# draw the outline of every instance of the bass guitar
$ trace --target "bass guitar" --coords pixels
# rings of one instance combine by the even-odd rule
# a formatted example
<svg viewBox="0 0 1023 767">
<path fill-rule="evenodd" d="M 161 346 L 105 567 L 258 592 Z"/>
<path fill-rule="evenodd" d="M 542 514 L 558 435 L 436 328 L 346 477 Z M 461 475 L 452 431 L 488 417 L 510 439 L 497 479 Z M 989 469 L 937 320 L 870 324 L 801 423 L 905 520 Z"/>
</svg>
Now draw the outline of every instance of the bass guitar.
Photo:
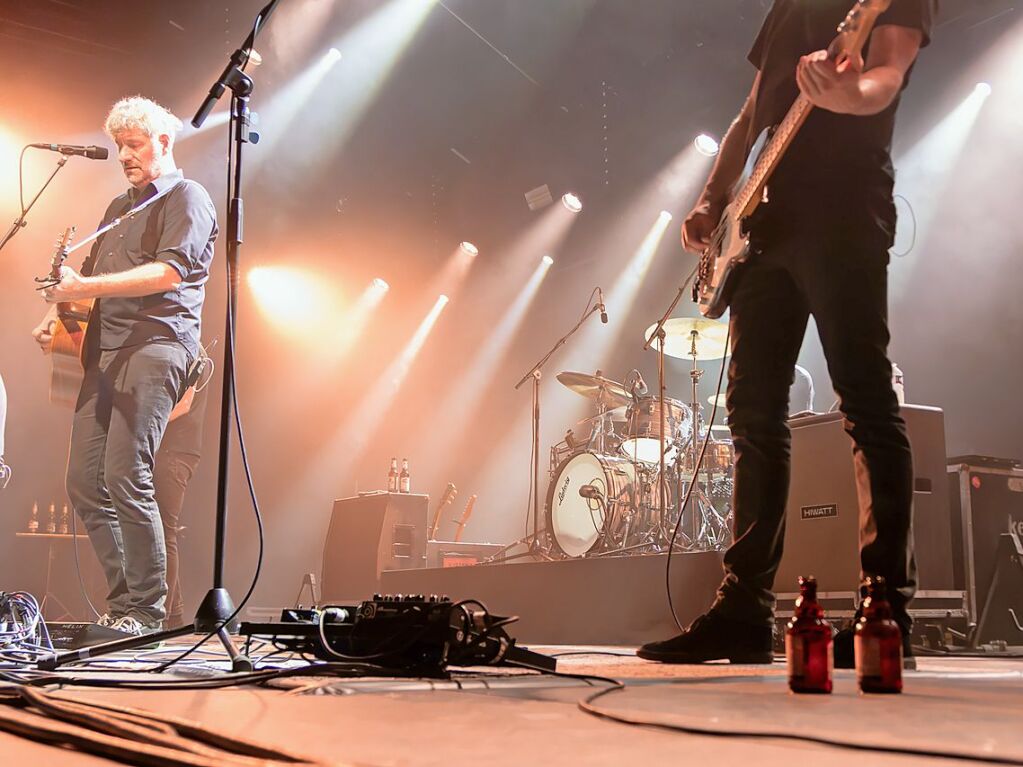
<svg viewBox="0 0 1023 767">
<path fill-rule="evenodd" d="M 703 316 L 714 319 L 719 318 L 728 308 L 735 286 L 738 268 L 750 258 L 751 250 L 747 223 L 751 215 L 765 199 L 769 180 L 813 108 L 812 103 L 801 93 L 780 124 L 763 131 L 751 150 L 745 170 L 737 183 L 731 199 L 710 239 L 710 244 L 701 256 L 693 288 L 693 298 Z M 839 65 L 860 57 L 879 16 L 888 10 L 892 0 L 858 0 L 838 28 L 838 34 L 828 49 L 829 59 Z"/>
</svg>

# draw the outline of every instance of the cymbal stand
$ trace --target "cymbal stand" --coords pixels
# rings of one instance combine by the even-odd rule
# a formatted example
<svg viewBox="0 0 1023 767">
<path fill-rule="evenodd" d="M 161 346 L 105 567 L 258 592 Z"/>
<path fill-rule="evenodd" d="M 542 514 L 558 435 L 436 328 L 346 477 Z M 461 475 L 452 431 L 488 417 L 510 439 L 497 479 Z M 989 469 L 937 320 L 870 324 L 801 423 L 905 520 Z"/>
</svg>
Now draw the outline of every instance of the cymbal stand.
<svg viewBox="0 0 1023 767">
<path fill-rule="evenodd" d="M 690 332 L 691 340 L 691 347 L 689 355 L 692 361 L 692 367 L 690 371 L 691 385 L 691 404 L 693 423 L 693 431 L 684 455 L 680 450 L 680 465 L 693 471 L 691 481 L 695 484 L 691 508 L 693 508 L 691 534 L 685 535 L 688 539 L 685 546 L 686 551 L 700 551 L 714 549 L 720 544 L 720 529 L 725 522 L 714 507 L 707 491 L 700 479 L 700 466 L 696 464 L 701 452 L 700 444 L 703 431 L 702 407 L 699 401 L 698 387 L 704 371 L 698 366 L 698 356 L 697 343 L 700 335 L 696 330 Z M 708 427 L 707 438 L 711 443 L 715 442 L 712 432 Z M 710 479 L 708 472 L 707 479 L 708 484 Z"/>
</svg>

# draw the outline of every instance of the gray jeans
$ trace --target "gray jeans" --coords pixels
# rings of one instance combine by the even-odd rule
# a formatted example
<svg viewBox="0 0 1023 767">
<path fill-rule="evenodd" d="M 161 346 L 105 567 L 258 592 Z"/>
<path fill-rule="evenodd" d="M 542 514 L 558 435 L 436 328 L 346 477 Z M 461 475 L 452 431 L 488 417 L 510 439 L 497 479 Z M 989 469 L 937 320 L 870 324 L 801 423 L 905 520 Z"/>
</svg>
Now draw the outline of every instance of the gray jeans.
<svg viewBox="0 0 1023 767">
<path fill-rule="evenodd" d="M 160 341 L 116 350 L 100 351 L 88 362 L 74 417 L 66 483 L 69 498 L 87 531 L 108 582 L 108 610 L 112 616 L 131 616 L 154 626 L 164 620 L 167 591 L 165 542 L 159 510 L 154 497 L 153 462 L 173 408 L 180 397 L 191 360 L 182 344 Z"/>
</svg>

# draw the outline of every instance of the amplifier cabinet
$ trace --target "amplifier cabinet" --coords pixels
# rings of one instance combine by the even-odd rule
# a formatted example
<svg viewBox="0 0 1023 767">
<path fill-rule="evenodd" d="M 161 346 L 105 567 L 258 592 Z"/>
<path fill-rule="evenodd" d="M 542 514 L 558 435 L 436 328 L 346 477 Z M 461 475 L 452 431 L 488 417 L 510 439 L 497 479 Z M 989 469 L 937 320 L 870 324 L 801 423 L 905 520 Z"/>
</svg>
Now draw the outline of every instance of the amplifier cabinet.
<svg viewBox="0 0 1023 767">
<path fill-rule="evenodd" d="M 822 592 L 857 594 L 860 577 L 858 534 L 859 512 L 851 440 L 844 430 L 843 417 L 838 412 L 789 420 L 792 436 L 792 476 L 786 514 L 784 553 L 774 585 L 779 597 L 797 592 L 798 575 L 816 575 Z M 919 589 L 939 593 L 953 588 L 951 525 L 948 495 L 943 411 L 938 408 L 908 405 L 901 408 L 913 450 L 914 475 L 913 532 Z"/>
<path fill-rule="evenodd" d="M 1000 535 L 1012 531 L 1023 538 L 1023 469 L 984 467 L 963 463 L 950 465 L 947 469 L 952 511 L 952 533 L 956 556 L 954 560 L 956 587 L 966 590 L 971 620 L 979 620 L 995 570 L 997 549 Z"/>
<path fill-rule="evenodd" d="M 426 566 L 429 495 L 380 492 L 335 500 L 323 554 L 322 587 L 324 601 L 358 601 L 367 599 L 379 589 L 380 571 L 421 568 Z"/>
</svg>

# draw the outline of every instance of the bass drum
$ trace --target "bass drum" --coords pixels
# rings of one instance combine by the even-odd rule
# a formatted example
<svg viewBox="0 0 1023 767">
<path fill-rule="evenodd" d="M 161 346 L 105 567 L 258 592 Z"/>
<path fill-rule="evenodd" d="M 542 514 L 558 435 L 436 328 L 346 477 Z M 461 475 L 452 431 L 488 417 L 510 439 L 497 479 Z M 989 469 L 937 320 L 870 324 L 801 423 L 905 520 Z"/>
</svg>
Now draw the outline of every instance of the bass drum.
<svg viewBox="0 0 1023 767">
<path fill-rule="evenodd" d="M 622 510 L 630 504 L 634 481 L 635 466 L 625 459 L 589 452 L 581 452 L 563 461 L 556 470 L 548 490 L 546 508 L 548 529 L 555 545 L 566 557 L 580 557 L 599 548 L 614 531 Z M 600 497 L 583 497 L 579 490 L 588 486 L 600 492 Z"/>
</svg>

